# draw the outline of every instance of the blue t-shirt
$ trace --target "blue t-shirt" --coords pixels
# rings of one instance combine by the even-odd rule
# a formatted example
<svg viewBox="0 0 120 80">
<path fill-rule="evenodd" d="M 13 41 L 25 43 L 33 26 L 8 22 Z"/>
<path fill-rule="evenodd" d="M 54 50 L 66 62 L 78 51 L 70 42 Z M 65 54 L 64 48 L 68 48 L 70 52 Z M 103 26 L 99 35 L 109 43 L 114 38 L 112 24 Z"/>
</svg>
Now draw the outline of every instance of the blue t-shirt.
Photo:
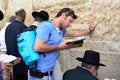
<svg viewBox="0 0 120 80">
<path fill-rule="evenodd" d="M 36 38 L 42 39 L 42 40 L 46 41 L 46 43 L 53 45 L 59 45 L 61 43 L 63 35 L 66 33 L 66 30 L 61 29 L 59 33 L 56 28 L 56 26 L 52 23 L 53 22 L 49 20 L 47 21 L 42 22 L 37 28 L 36 31 Z M 53 71 L 54 69 L 55 64 L 58 56 L 58 50 L 54 51 L 45 53 L 44 52 L 45 56 L 41 54 L 39 61 L 37 63 L 37 70 L 40 70 L 45 72 L 49 71 Z"/>
</svg>

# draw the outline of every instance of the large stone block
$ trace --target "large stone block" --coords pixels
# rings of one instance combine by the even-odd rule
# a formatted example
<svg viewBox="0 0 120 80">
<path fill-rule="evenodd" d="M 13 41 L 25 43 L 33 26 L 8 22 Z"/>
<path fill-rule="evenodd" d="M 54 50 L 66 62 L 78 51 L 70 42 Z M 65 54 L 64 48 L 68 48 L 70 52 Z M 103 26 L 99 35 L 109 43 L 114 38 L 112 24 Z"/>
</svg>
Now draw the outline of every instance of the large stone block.
<svg viewBox="0 0 120 80">
<path fill-rule="evenodd" d="M 106 65 L 106 67 L 101 67 L 99 68 L 97 78 L 98 76 L 99 80 L 104 80 L 104 78 L 111 78 L 109 79 L 115 78 L 113 79 L 119 80 L 120 70 L 119 71 L 120 64 L 119 66 L 120 62 L 120 54 L 113 52 L 102 52 L 101 50 L 100 54 L 100 58 L 101 58 L 100 62 Z M 65 50 L 60 52 L 59 61 L 61 65 L 61 69 L 63 73 L 67 70 L 70 69 L 75 68 L 77 66 L 81 66 L 81 62 L 78 61 L 74 58 L 79 57 L 83 57 L 84 51 L 83 51 L 80 49 L 75 50 L 77 49 L 71 49 L 69 50 Z"/>
</svg>

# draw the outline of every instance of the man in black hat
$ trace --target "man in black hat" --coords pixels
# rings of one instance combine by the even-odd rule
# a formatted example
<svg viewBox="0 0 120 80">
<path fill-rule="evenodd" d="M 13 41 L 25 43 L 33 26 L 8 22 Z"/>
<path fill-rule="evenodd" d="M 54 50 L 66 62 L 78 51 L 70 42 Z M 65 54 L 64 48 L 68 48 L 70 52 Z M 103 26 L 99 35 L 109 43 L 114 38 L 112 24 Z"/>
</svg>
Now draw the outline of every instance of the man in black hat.
<svg viewBox="0 0 120 80">
<path fill-rule="evenodd" d="M 99 52 L 94 51 L 90 50 L 86 50 L 85 53 L 84 57 L 82 58 L 79 57 L 75 58 L 79 61 L 82 61 L 81 67 L 77 66 L 75 69 L 71 69 L 67 71 L 63 74 L 63 80 L 98 80 L 98 78 L 96 77 L 98 69 L 99 69 L 99 66 L 105 66 L 105 65 L 100 63 L 100 57 Z"/>
<path fill-rule="evenodd" d="M 42 10 L 39 12 L 36 11 L 32 12 L 32 15 L 34 19 L 34 21 L 32 25 L 33 27 L 33 25 L 37 27 L 39 25 L 40 25 L 41 22 L 49 19 L 49 15 L 46 11 Z"/>
<path fill-rule="evenodd" d="M 33 24 L 29 27 L 33 27 L 31 28 L 35 27 L 35 28 L 39 26 L 43 21 L 45 21 L 49 20 L 49 15 L 46 11 L 42 10 L 39 12 L 36 11 L 32 12 L 33 19 L 34 17 L 34 21 Z M 34 76 L 36 72 L 36 71 L 30 68 L 34 66 L 31 66 L 29 67 L 30 71 L 30 75 L 29 80 L 33 80 L 32 77 L 34 77 Z"/>
</svg>

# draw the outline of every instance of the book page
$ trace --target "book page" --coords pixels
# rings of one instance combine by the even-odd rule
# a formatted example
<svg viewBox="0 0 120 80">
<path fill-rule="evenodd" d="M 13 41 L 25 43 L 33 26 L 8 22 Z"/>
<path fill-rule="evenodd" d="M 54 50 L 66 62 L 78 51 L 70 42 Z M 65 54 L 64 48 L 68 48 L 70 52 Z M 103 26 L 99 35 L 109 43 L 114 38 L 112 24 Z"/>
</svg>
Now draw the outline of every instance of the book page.
<svg viewBox="0 0 120 80">
<path fill-rule="evenodd" d="M 17 59 L 16 57 L 11 55 L 1 54 L 0 57 L 0 61 L 7 62 L 8 63 L 13 61 Z"/>
<path fill-rule="evenodd" d="M 83 43 L 83 40 L 85 40 L 85 36 L 78 36 L 80 37 L 75 37 L 71 39 L 67 39 L 65 40 L 66 44 L 72 43 L 76 44 Z"/>
</svg>

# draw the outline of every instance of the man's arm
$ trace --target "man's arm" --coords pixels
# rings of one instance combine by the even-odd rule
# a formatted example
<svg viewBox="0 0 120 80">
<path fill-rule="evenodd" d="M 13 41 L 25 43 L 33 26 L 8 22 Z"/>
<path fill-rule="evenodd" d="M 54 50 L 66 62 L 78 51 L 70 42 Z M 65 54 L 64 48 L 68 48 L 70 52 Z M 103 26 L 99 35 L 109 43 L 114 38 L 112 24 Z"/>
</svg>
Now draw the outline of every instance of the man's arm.
<svg viewBox="0 0 120 80">
<path fill-rule="evenodd" d="M 34 46 L 34 50 L 37 52 L 48 52 L 58 50 L 68 49 L 68 48 L 72 47 L 72 42 L 71 44 L 67 44 L 64 42 L 63 42 L 59 45 L 52 45 L 45 42 L 44 40 L 40 39 L 37 38 Z"/>
<path fill-rule="evenodd" d="M 70 37 L 74 37 L 84 35 L 88 35 L 91 31 L 95 30 L 96 26 L 94 23 L 94 20 L 92 18 L 89 23 L 89 29 L 77 30 L 79 29 L 75 30 L 77 29 L 71 29 L 67 30 L 67 32 L 64 36 Z"/>
<path fill-rule="evenodd" d="M 84 35 L 88 35 L 90 31 L 89 29 L 77 30 L 79 29 L 70 29 L 66 31 L 68 32 L 63 36 L 70 37 L 75 37 Z"/>
</svg>

